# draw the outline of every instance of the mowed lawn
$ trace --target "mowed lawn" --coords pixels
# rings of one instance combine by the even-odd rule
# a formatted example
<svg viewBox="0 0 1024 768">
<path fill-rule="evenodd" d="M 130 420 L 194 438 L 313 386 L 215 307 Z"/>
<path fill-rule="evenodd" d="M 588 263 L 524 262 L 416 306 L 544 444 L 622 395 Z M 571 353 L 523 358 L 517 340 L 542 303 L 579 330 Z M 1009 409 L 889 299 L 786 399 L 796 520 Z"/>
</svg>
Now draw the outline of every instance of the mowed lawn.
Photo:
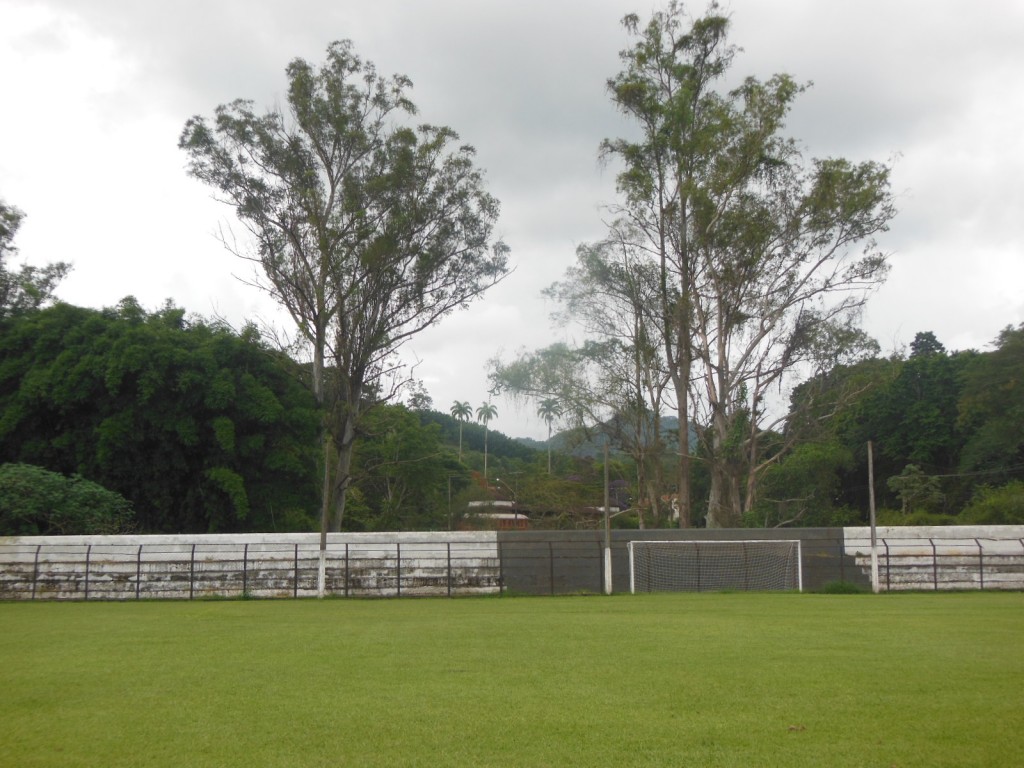
<svg viewBox="0 0 1024 768">
<path fill-rule="evenodd" d="M 600 597 L 0 604 L 0 766 L 303 766 L 900 766 L 1024 766 L 1024 593 L 878 595 L 686 594 Z"/>
</svg>

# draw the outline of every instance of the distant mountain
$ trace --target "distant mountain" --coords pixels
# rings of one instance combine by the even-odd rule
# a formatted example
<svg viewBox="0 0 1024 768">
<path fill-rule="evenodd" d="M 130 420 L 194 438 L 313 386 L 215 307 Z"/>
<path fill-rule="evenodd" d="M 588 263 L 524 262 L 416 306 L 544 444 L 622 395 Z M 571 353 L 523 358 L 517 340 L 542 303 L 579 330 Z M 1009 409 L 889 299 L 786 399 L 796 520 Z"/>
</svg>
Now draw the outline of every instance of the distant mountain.
<svg viewBox="0 0 1024 768">
<path fill-rule="evenodd" d="M 606 437 L 595 428 L 589 436 L 581 429 L 570 429 L 552 435 L 551 446 L 554 451 L 577 457 L 597 457 L 602 456 Z M 662 439 L 670 443 L 676 443 L 679 419 L 674 416 L 663 416 L 660 422 Z M 514 439 L 520 444 L 533 450 L 547 451 L 548 442 L 524 437 Z M 690 424 L 690 442 L 691 450 L 696 449 L 696 428 Z"/>
<path fill-rule="evenodd" d="M 532 459 L 536 451 L 546 451 L 546 444 L 532 441 L 535 445 L 528 444 L 519 439 L 512 439 L 492 426 L 487 430 L 488 454 L 498 457 L 516 458 L 528 461 Z M 451 445 L 458 445 L 459 436 L 459 422 L 449 414 L 431 410 L 417 411 L 423 424 L 438 424 L 444 441 Z M 484 427 L 476 421 L 463 422 L 463 445 L 466 450 L 482 452 L 484 440 Z"/>
</svg>

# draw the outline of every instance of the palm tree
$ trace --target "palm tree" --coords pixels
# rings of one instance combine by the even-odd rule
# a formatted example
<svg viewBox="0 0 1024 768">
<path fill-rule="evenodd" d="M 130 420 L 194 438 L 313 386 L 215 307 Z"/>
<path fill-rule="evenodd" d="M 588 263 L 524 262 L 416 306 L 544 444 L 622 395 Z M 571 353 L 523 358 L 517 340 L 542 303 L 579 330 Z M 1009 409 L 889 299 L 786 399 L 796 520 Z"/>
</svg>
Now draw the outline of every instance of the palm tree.
<svg viewBox="0 0 1024 768">
<path fill-rule="evenodd" d="M 459 422 L 459 452 L 458 456 L 460 463 L 462 460 L 463 434 L 463 423 L 469 420 L 473 416 L 473 411 L 472 407 L 468 401 L 461 401 L 455 400 L 450 410 L 451 415 Z"/>
<path fill-rule="evenodd" d="M 488 424 L 490 420 L 497 416 L 497 410 L 495 406 L 488 401 L 478 408 L 476 412 L 477 420 L 483 424 L 485 429 L 484 450 L 484 482 L 486 486 L 487 480 L 488 453 L 487 446 Z"/>
<path fill-rule="evenodd" d="M 553 398 L 549 398 L 541 401 L 538 407 L 537 414 L 548 424 L 548 438 L 547 442 L 548 454 L 548 473 L 551 474 L 551 437 L 553 421 L 563 412 L 557 399 Z"/>
</svg>

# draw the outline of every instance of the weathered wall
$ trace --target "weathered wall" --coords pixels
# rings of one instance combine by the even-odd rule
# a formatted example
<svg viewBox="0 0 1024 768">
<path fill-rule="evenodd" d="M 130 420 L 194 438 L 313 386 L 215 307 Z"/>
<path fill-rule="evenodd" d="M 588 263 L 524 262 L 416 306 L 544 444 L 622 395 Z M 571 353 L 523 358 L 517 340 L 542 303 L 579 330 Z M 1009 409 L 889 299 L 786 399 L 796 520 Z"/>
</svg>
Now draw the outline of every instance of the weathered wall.
<svg viewBox="0 0 1024 768">
<path fill-rule="evenodd" d="M 305 597 L 317 595 L 318 534 L 251 534 L 233 535 L 17 537 L 0 539 L 0 599 L 119 599 L 227 597 Z M 603 592 L 603 531 L 511 531 L 359 534 L 330 534 L 327 553 L 327 594 L 339 596 L 461 595 L 506 592 L 543 595 Z M 1024 526 L 878 528 L 880 585 L 883 590 L 920 589 L 1024 589 Z M 801 539 L 803 588 L 810 591 L 836 580 L 870 584 L 870 531 L 864 528 L 612 531 L 612 591 L 629 591 L 629 540 L 702 540 Z"/>
<path fill-rule="evenodd" d="M 1024 590 L 1024 526 L 945 526 L 895 527 L 883 526 L 876 529 L 880 589 L 886 591 L 933 589 L 938 590 L 1010 589 Z M 845 529 L 845 549 L 860 569 L 870 574 L 871 550 L 870 528 L 866 527 Z"/>
<path fill-rule="evenodd" d="M 251 534 L 243 535 L 88 536 L 0 538 L 0 599 L 99 599 L 192 598 L 218 596 L 291 597 L 316 596 L 319 559 L 319 534 Z M 456 595 L 498 592 L 500 571 L 495 535 L 489 532 L 334 534 L 328 535 L 326 593 L 342 596 Z"/>
</svg>

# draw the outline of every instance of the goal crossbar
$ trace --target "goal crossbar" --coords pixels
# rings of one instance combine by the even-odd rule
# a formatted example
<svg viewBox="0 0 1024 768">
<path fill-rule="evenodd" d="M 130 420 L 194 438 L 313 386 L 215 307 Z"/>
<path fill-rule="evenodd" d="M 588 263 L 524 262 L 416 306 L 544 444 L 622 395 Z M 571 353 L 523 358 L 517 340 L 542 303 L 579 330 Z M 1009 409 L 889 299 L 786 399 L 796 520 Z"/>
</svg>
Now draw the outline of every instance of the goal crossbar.
<svg viewBox="0 0 1024 768">
<path fill-rule="evenodd" d="M 747 540 L 630 541 L 628 545 L 630 568 L 630 588 L 632 593 L 662 591 L 718 591 L 727 590 L 750 591 L 802 591 L 802 572 L 801 541 L 784 539 Z"/>
</svg>

